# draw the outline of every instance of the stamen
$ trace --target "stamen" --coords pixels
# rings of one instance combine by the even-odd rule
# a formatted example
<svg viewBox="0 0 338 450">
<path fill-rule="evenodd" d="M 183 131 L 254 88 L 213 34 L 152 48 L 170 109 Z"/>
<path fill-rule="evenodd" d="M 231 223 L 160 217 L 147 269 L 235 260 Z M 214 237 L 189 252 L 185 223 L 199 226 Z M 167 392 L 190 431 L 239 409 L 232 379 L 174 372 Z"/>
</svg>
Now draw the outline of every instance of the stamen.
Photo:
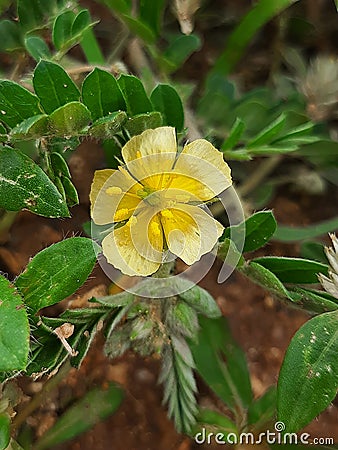
<svg viewBox="0 0 338 450">
<path fill-rule="evenodd" d="M 126 219 L 128 217 L 129 209 L 125 208 L 120 208 L 122 209 L 117 210 L 114 215 L 114 221 L 120 221 Z"/>
<path fill-rule="evenodd" d="M 150 231 L 153 235 L 157 236 L 160 236 L 161 234 L 161 229 L 158 223 L 153 221 L 154 222 L 151 222 L 150 227 Z"/>
<path fill-rule="evenodd" d="M 173 214 L 170 210 L 166 209 L 165 209 L 160 212 L 162 216 L 163 217 L 167 219 L 172 220 L 174 219 L 174 215 Z"/>
</svg>

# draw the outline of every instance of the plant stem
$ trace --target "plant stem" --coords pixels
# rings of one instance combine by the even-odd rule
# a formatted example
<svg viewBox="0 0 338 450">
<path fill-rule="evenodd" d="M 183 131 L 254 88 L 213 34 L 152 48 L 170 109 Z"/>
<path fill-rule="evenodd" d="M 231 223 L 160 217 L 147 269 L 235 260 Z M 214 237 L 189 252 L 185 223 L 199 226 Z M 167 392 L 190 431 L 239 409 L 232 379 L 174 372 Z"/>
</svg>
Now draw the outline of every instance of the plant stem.
<svg viewBox="0 0 338 450">
<path fill-rule="evenodd" d="M 36 394 L 33 398 L 23 410 L 19 412 L 13 421 L 12 426 L 12 430 L 17 430 L 26 420 L 45 400 L 48 394 L 53 391 L 64 378 L 71 368 L 70 362 L 66 360 L 66 362 L 60 369 L 57 374 L 48 380 L 44 385 L 40 392 Z"/>
<path fill-rule="evenodd" d="M 259 166 L 252 174 L 237 190 L 238 194 L 243 197 L 247 196 L 250 192 L 254 190 L 258 185 L 262 183 L 266 176 L 270 174 L 281 161 L 283 156 L 278 154 L 263 160 Z"/>
<path fill-rule="evenodd" d="M 154 278 L 165 278 L 169 276 L 174 266 L 175 262 L 176 261 L 170 261 L 172 262 L 167 262 L 162 264 L 159 268 L 153 275 Z"/>
</svg>

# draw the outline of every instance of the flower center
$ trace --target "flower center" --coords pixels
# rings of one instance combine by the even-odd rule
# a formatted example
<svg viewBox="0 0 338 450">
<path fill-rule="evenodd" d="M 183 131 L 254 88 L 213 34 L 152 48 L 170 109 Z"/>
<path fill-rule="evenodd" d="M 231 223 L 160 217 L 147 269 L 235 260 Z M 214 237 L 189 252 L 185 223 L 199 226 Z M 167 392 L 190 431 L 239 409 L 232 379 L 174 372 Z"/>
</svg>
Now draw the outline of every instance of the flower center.
<svg viewBox="0 0 338 450">
<path fill-rule="evenodd" d="M 147 197 L 155 192 L 155 190 L 149 187 L 145 186 L 144 185 L 143 189 L 138 190 L 137 193 L 138 197 L 140 197 L 142 199 L 146 199 Z"/>
</svg>

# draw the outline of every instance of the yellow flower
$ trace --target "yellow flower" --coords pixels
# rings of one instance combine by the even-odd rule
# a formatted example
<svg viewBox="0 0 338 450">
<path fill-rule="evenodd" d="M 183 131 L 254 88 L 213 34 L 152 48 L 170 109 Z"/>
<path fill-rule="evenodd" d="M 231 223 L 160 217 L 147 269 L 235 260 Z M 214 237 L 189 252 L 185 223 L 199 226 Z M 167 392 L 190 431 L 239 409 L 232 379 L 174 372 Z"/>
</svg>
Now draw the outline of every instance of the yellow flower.
<svg viewBox="0 0 338 450">
<path fill-rule="evenodd" d="M 144 131 L 141 135 L 133 136 L 122 149 L 122 156 L 126 165 L 116 170 L 108 169 L 96 171 L 90 193 L 92 220 L 98 225 L 114 224 L 114 229 L 102 241 L 103 254 L 112 265 L 127 275 L 147 276 L 157 271 L 164 259 L 167 249 L 190 266 L 213 249 L 223 231 L 223 226 L 203 209 L 203 203 L 212 199 L 231 185 L 230 169 L 224 161 L 221 153 L 210 143 L 203 139 L 196 140 L 185 146 L 180 153 L 177 148 L 175 130 L 171 127 L 161 127 Z"/>
</svg>

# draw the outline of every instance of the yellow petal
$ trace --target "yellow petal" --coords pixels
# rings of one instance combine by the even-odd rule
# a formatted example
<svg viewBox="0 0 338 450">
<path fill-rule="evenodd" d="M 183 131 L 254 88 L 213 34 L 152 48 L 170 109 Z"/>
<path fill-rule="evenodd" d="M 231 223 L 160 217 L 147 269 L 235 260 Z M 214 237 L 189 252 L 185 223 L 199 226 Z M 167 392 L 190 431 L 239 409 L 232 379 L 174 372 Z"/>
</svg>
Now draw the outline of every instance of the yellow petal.
<svg viewBox="0 0 338 450">
<path fill-rule="evenodd" d="M 197 206 L 185 205 L 179 205 L 174 208 L 162 210 L 160 214 L 163 228 L 168 247 L 171 252 L 183 260 L 186 264 L 191 265 L 199 260 L 201 256 L 211 251 L 217 242 L 223 231 L 223 226 L 206 212 Z"/>
<path fill-rule="evenodd" d="M 157 271 L 160 266 L 162 260 L 163 238 L 163 233 L 158 216 L 151 216 L 149 208 L 139 211 L 139 215 L 131 218 L 127 224 L 115 230 L 104 238 L 102 243 L 103 253 L 109 262 L 123 273 L 130 276 L 147 276 L 152 274 Z"/>
<path fill-rule="evenodd" d="M 177 148 L 175 130 L 173 127 L 160 127 L 155 129 L 148 129 L 141 134 L 133 137 L 126 143 L 122 150 L 122 155 L 124 160 L 127 164 L 133 160 L 151 155 L 167 153 L 172 153 L 176 154 Z"/>
<path fill-rule="evenodd" d="M 132 240 L 135 248 L 141 256 L 148 260 L 159 264 L 162 262 L 163 250 L 163 230 L 161 225 L 160 218 L 157 213 L 157 208 L 153 208 L 146 204 L 146 202 L 142 202 L 136 210 L 134 215 L 136 222 L 130 227 Z"/>
<path fill-rule="evenodd" d="M 94 173 L 94 178 L 92 182 L 90 194 L 90 202 L 92 206 L 93 206 L 97 198 L 100 191 L 106 182 L 116 171 L 117 170 L 110 169 L 106 169 L 104 170 L 99 170 Z"/>
<path fill-rule="evenodd" d="M 177 152 L 177 148 L 175 130 L 173 127 L 158 127 L 160 128 L 146 130 L 140 135 L 132 137 L 125 145 L 122 150 L 122 156 L 129 170 L 137 180 L 141 181 L 148 177 L 158 174 L 160 172 L 167 172 L 171 170 L 173 166 Z M 150 183 L 149 187 L 153 187 L 154 183 Z"/>
<path fill-rule="evenodd" d="M 174 168 L 174 172 L 178 176 L 173 182 L 171 187 L 185 189 L 204 201 L 208 200 L 219 194 L 229 187 L 232 183 L 231 176 L 231 170 L 223 158 L 222 153 L 218 150 L 209 142 L 203 139 L 198 139 L 185 146 L 179 156 Z"/>
<path fill-rule="evenodd" d="M 141 201 L 140 197 L 135 193 L 143 187 L 135 181 L 126 171 L 106 169 L 107 170 L 100 170 L 95 172 L 93 181 L 91 187 L 90 197 L 91 205 L 91 216 L 94 222 L 98 225 L 102 225 L 122 221 L 128 219 Z"/>
</svg>

